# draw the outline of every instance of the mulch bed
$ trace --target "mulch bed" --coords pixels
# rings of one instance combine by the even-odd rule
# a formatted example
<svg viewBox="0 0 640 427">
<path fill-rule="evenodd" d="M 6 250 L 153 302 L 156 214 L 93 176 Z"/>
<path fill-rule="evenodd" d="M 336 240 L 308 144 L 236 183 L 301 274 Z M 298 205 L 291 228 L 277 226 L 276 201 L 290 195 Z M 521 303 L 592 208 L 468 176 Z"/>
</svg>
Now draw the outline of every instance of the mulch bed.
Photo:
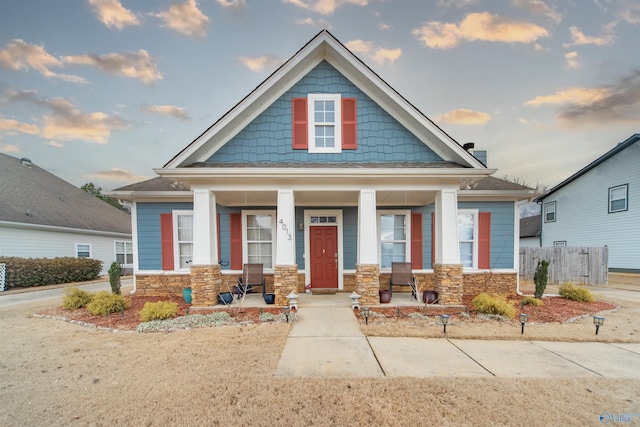
<svg viewBox="0 0 640 427">
<path fill-rule="evenodd" d="M 227 311 L 230 317 L 239 323 L 244 322 L 261 323 L 259 316 L 262 313 L 267 313 L 278 314 L 282 313 L 282 308 L 268 308 L 238 307 L 229 308 L 222 306 L 216 306 L 215 308 L 205 309 L 191 310 L 191 305 L 186 303 L 182 298 L 152 297 L 130 295 L 125 297 L 129 302 L 128 308 L 122 313 L 115 313 L 108 315 L 95 315 L 82 308 L 75 310 L 66 310 L 61 307 L 40 313 L 46 315 L 60 317 L 106 328 L 122 330 L 136 330 L 137 326 L 141 323 L 139 314 L 146 302 L 150 302 L 169 301 L 178 303 L 178 316 L 183 316 L 187 314 L 208 314 L 214 311 Z"/>
<path fill-rule="evenodd" d="M 584 315 L 593 315 L 599 312 L 617 308 L 612 304 L 600 301 L 589 303 L 577 302 L 558 297 L 547 297 L 543 298 L 544 305 L 537 307 L 526 304 L 523 309 L 520 304 L 522 296 L 515 296 L 508 299 L 513 302 L 519 312 L 523 312 L 529 315 L 528 321 L 534 323 L 565 322 L 570 319 Z M 123 313 L 116 313 L 109 315 L 95 315 L 88 312 L 85 308 L 74 310 L 66 310 L 61 307 L 47 311 L 41 314 L 60 317 L 102 327 L 121 330 L 135 330 L 140 323 L 139 313 L 146 302 L 168 301 L 166 297 L 147 297 L 131 295 L 125 297 L 130 303 L 129 307 Z M 462 320 L 461 311 L 465 311 L 471 316 L 478 314 L 473 310 L 472 297 L 463 297 L 463 304 L 467 309 L 439 307 L 435 306 L 399 307 L 374 307 L 370 310 L 376 315 L 397 319 L 406 318 L 412 313 L 419 313 L 429 316 L 438 316 L 447 313 L 457 320 Z M 283 313 L 281 308 L 265 308 L 241 307 L 227 308 L 220 305 L 215 308 L 202 310 L 192 310 L 189 314 L 205 314 L 217 310 L 223 310 L 228 312 L 231 318 L 238 322 L 249 322 L 257 324 L 261 323 L 259 316 L 262 312 L 277 314 Z M 179 304 L 178 316 L 184 316 L 191 307 L 181 298 L 168 299 Z"/>
<path fill-rule="evenodd" d="M 599 312 L 616 308 L 616 305 L 601 301 L 590 303 L 573 301 L 557 296 L 543 297 L 544 306 L 520 305 L 523 297 L 518 295 L 508 298 L 514 305 L 518 313 L 528 313 L 528 322 L 535 323 L 563 323 L 574 318 L 585 315 L 594 315 Z M 454 308 L 442 308 L 435 306 L 424 305 L 417 307 L 396 307 L 375 307 L 370 310 L 377 315 L 395 319 L 406 318 L 412 313 L 418 313 L 429 316 L 436 316 L 447 314 L 458 320 L 463 319 L 460 312 L 466 312 L 472 317 L 478 314 L 473 308 L 473 297 L 467 296 L 462 299 L 466 309 Z"/>
</svg>

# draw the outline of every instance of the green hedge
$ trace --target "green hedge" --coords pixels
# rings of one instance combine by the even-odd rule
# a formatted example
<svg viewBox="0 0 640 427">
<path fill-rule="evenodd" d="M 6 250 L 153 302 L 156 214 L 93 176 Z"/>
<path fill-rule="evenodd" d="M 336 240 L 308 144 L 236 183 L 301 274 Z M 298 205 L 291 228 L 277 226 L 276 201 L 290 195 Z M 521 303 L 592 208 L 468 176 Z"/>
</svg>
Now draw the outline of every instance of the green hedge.
<svg viewBox="0 0 640 427">
<path fill-rule="evenodd" d="M 102 268 L 102 261 L 88 258 L 73 258 L 69 257 L 59 258 L 34 258 L 0 257 L 0 263 L 6 263 L 6 288 L 21 287 L 29 287 L 68 283 L 92 280 L 97 278 Z"/>
</svg>

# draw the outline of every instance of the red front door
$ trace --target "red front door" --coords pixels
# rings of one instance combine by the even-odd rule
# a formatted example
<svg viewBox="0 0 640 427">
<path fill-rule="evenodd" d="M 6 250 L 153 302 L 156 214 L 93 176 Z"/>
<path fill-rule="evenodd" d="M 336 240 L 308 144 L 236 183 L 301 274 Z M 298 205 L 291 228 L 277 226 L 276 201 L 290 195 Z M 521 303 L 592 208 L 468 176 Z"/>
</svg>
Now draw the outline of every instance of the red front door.
<svg viewBox="0 0 640 427">
<path fill-rule="evenodd" d="M 338 288 L 338 261 L 337 226 L 312 226 L 310 229 L 310 248 L 311 282 L 312 288 Z"/>
</svg>

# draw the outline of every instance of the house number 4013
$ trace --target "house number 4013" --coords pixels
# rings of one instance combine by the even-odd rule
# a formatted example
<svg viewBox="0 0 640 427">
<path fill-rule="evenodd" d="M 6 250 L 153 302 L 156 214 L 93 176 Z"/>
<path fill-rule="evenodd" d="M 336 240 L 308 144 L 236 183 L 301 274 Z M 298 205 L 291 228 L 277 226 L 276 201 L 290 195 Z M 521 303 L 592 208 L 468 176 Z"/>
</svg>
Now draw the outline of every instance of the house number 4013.
<svg viewBox="0 0 640 427">
<path fill-rule="evenodd" d="M 280 219 L 279 223 L 281 224 L 281 227 L 283 231 L 287 234 L 288 238 L 288 240 L 291 240 L 292 238 L 291 234 L 289 233 L 288 226 L 284 223 L 283 219 Z"/>
</svg>

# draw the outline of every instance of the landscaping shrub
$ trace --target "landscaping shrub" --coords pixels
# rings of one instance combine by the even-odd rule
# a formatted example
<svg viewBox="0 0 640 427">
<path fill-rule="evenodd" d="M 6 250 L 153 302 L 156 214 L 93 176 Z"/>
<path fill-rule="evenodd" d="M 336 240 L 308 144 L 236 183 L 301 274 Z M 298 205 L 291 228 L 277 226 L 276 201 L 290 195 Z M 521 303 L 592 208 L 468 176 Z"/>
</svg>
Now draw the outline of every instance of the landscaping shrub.
<svg viewBox="0 0 640 427">
<path fill-rule="evenodd" d="M 69 257 L 55 258 L 30 258 L 8 257 L 0 257 L 0 263 L 6 263 L 6 284 L 8 288 L 19 287 L 23 287 L 40 286 L 93 280 L 97 278 L 102 268 L 102 261 L 89 258 L 73 258 Z"/>
<path fill-rule="evenodd" d="M 559 293 L 561 297 L 571 300 L 575 301 L 584 302 L 590 303 L 595 301 L 594 297 L 589 289 L 582 287 L 575 286 L 571 283 L 566 283 L 559 288 Z"/>
<path fill-rule="evenodd" d="M 63 304 L 63 308 L 69 310 L 73 310 L 85 307 L 91 302 L 93 298 L 93 294 L 87 291 L 78 288 L 72 287 L 67 287 L 64 291 Z"/>
<path fill-rule="evenodd" d="M 107 291 L 100 291 L 95 294 L 91 302 L 87 305 L 87 309 L 90 313 L 95 314 L 103 315 L 120 312 L 128 306 L 128 301 L 121 295 L 110 293 Z"/>
<path fill-rule="evenodd" d="M 545 260 L 539 260 L 534 276 L 535 290 L 534 294 L 535 298 L 542 298 L 545 289 L 547 285 L 548 279 L 548 270 L 549 262 Z"/>
<path fill-rule="evenodd" d="M 113 294 L 121 294 L 121 280 L 120 278 L 122 271 L 120 264 L 114 260 L 111 265 L 108 271 L 110 284 Z"/>
<path fill-rule="evenodd" d="M 495 314 L 504 316 L 510 318 L 515 318 L 516 310 L 512 303 L 508 302 L 505 295 L 491 295 L 483 293 L 473 299 L 472 302 L 477 312 L 485 314 Z"/>
<path fill-rule="evenodd" d="M 522 300 L 522 303 L 525 305 L 539 306 L 543 306 L 544 304 L 542 300 L 534 297 L 529 296 L 525 296 Z"/>
<path fill-rule="evenodd" d="M 178 304 L 175 302 L 163 301 L 158 302 L 146 302 L 140 312 L 140 320 L 143 322 L 148 322 L 154 320 L 162 320 L 171 318 L 176 317 L 178 310 Z"/>
</svg>

